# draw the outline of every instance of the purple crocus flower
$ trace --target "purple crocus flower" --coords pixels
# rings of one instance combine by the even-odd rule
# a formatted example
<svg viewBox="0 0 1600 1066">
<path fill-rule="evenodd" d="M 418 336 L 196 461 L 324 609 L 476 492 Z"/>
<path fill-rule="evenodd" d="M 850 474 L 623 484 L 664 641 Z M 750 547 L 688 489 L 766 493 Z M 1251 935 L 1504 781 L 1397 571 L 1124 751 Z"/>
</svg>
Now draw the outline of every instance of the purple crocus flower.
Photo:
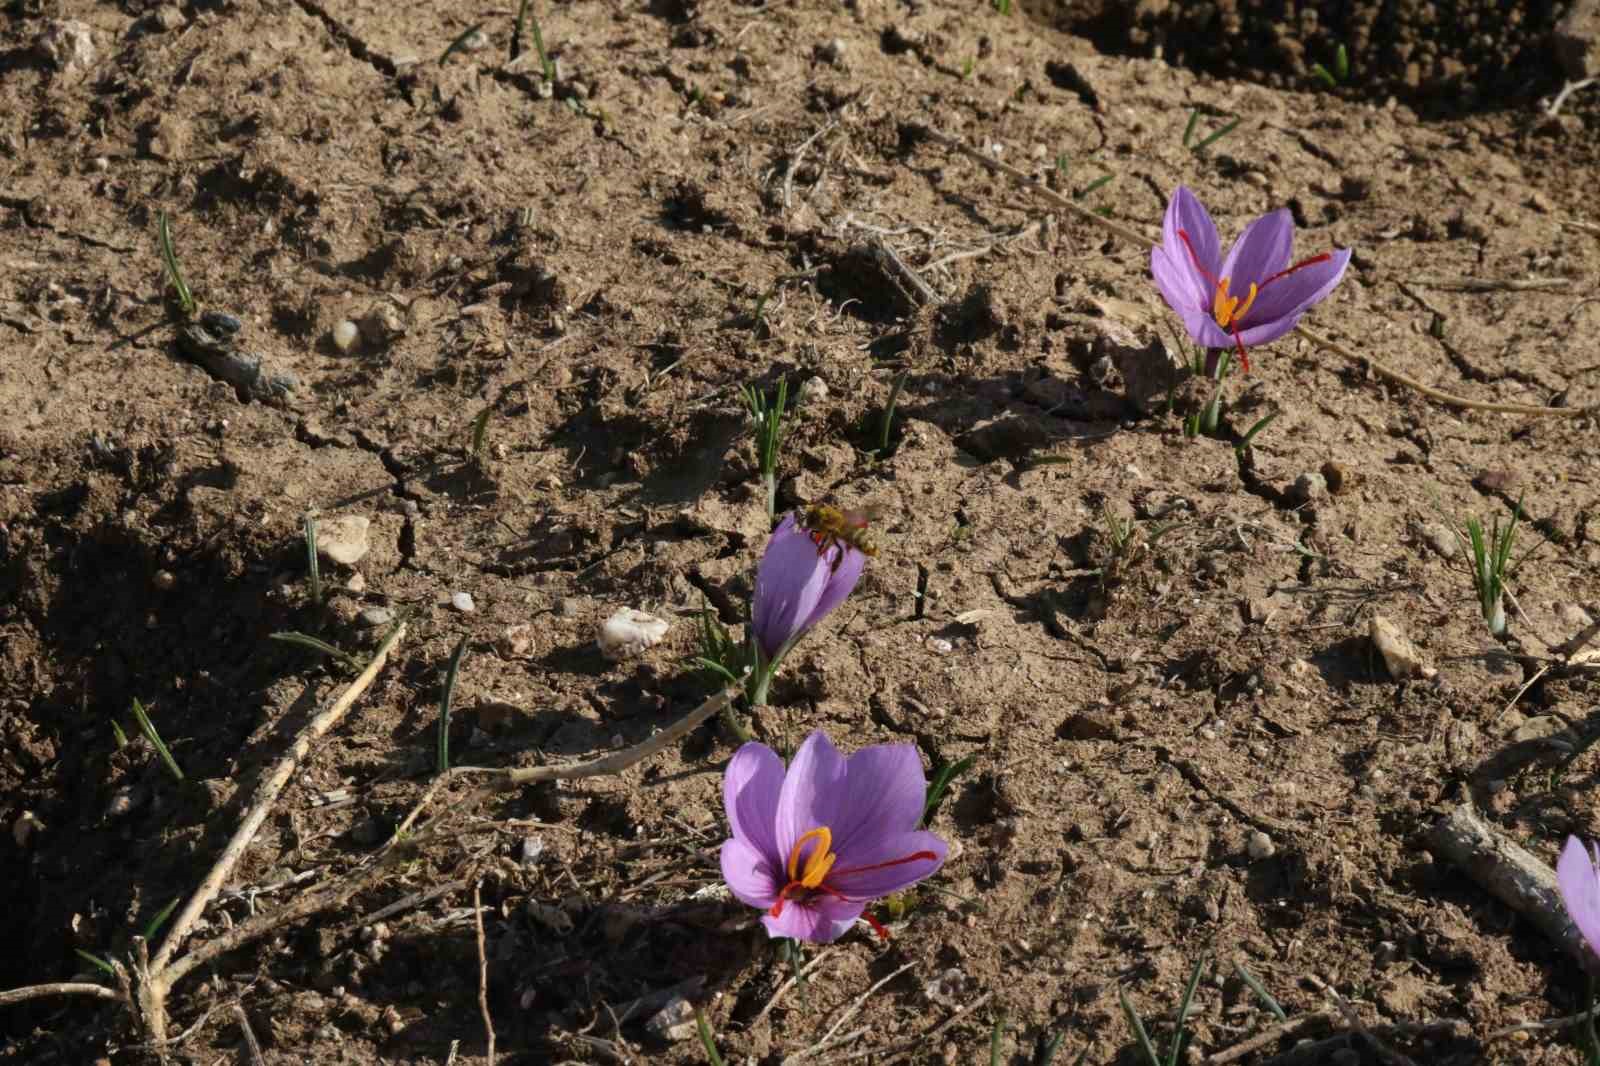
<svg viewBox="0 0 1600 1066">
<path fill-rule="evenodd" d="M 948 854 L 945 843 L 932 833 L 919 830 L 927 785 L 916 747 L 908 744 L 870 746 L 845 758 L 820 730 L 805 739 L 787 770 L 779 756 L 760 742 L 745 743 L 729 762 L 724 781 L 724 804 L 733 835 L 721 848 L 721 874 L 736 898 L 767 913 L 761 918 L 770 936 L 831 943 L 849 929 L 872 901 L 904 889 L 936 872 Z M 882 936 L 882 927 L 867 917 Z"/>
<path fill-rule="evenodd" d="M 752 612 L 754 633 L 765 661 L 771 663 L 843 601 L 857 585 L 867 557 L 849 544 L 804 529 L 793 512 L 786 516 L 772 535 L 758 567 Z"/>
<path fill-rule="evenodd" d="M 1197 344 L 1209 349 L 1236 346 L 1244 371 L 1250 370 L 1246 347 L 1270 342 L 1293 330 L 1303 313 L 1330 293 L 1342 276 L 1352 253 L 1344 248 L 1291 264 L 1293 225 L 1288 209 L 1275 210 L 1249 223 L 1223 259 L 1217 229 L 1203 205 L 1187 187 L 1179 186 L 1171 197 L 1164 219 L 1162 242 L 1152 250 L 1151 270 L 1162 296 L 1183 321 L 1186 331 Z"/>
<path fill-rule="evenodd" d="M 1600 863 L 1600 848 L 1595 849 L 1592 857 L 1577 836 L 1569 836 L 1558 862 L 1556 870 L 1558 887 L 1569 915 L 1593 951 L 1600 955 L 1600 872 L 1596 868 Z"/>
</svg>

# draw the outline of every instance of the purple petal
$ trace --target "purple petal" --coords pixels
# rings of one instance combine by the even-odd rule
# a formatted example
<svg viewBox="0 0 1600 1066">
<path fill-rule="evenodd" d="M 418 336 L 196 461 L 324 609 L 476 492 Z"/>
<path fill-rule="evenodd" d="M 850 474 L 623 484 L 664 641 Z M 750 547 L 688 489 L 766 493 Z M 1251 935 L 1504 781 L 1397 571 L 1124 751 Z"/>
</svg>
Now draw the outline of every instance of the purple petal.
<svg viewBox="0 0 1600 1066">
<path fill-rule="evenodd" d="M 767 914 L 761 919 L 771 938 L 788 937 L 811 942 L 826 943 L 836 940 L 852 927 L 865 909 L 865 902 L 840 900 L 822 896 L 803 902 L 787 902 L 776 919 Z"/>
<path fill-rule="evenodd" d="M 820 597 L 802 626 L 802 632 L 811 629 L 848 597 L 861 577 L 866 561 L 866 555 L 846 544 L 838 544 L 826 556 L 828 578 Z M 838 560 L 837 569 L 833 569 L 833 560 Z"/>
<path fill-rule="evenodd" d="M 776 843 L 776 822 L 778 805 L 785 776 L 783 760 L 767 746 L 751 741 L 742 746 L 729 762 L 724 779 L 724 797 L 725 809 L 733 836 L 779 867 L 783 866 L 784 858 Z"/>
<path fill-rule="evenodd" d="M 1171 197 L 1164 217 L 1162 246 L 1179 267 L 1186 266 L 1203 278 L 1208 273 L 1213 278 L 1219 277 L 1220 255 L 1220 243 L 1216 227 L 1203 205 L 1187 187 L 1179 186 Z M 1180 229 L 1188 235 L 1187 247 L 1179 234 Z M 1209 281 L 1204 288 L 1210 292 Z"/>
<path fill-rule="evenodd" d="M 1258 292 L 1257 298 L 1241 324 L 1246 345 L 1265 343 L 1289 331 L 1302 313 L 1328 296 L 1341 279 L 1351 257 L 1350 249 L 1334 250 L 1328 260 L 1310 264 L 1272 282 Z M 1255 332 L 1284 319 L 1290 320 L 1288 326 L 1268 336 L 1255 337 Z"/>
<path fill-rule="evenodd" d="M 846 758 L 846 778 L 837 821 L 830 826 L 838 867 L 866 865 L 884 860 L 878 848 L 883 839 L 917 829 L 926 797 L 926 779 L 916 746 L 909 744 L 869 745 Z"/>
<path fill-rule="evenodd" d="M 1156 246 L 1151 252 L 1151 271 L 1163 299 L 1183 320 L 1187 329 L 1192 318 L 1210 319 L 1210 309 L 1213 296 L 1209 283 L 1194 269 L 1186 251 L 1181 248 L 1171 252 L 1164 246 Z"/>
<path fill-rule="evenodd" d="M 871 842 L 871 852 L 864 846 L 854 852 L 848 865 L 842 852 L 826 882 L 849 899 L 871 901 L 902 890 L 936 872 L 943 864 L 947 855 L 947 846 L 939 837 L 928 831 L 914 831 L 883 836 Z M 923 858 L 886 866 L 880 864 L 892 862 L 923 852 L 932 852 L 934 859 Z M 877 869 L 863 869 L 862 866 L 881 866 Z"/>
<path fill-rule="evenodd" d="M 720 851 L 720 862 L 723 879 L 734 896 L 747 905 L 767 910 L 776 903 L 784 885 L 781 874 L 781 868 L 774 865 L 770 858 L 737 837 L 725 841 Z"/>
<path fill-rule="evenodd" d="M 847 772 L 847 762 L 824 733 L 817 731 L 809 735 L 793 757 L 784 781 L 775 822 L 778 852 L 786 861 L 798 840 L 813 829 L 824 827 L 831 829 L 839 820 Z"/>
<path fill-rule="evenodd" d="M 794 514 L 789 514 L 781 523 L 770 539 L 758 567 L 752 623 L 763 652 L 769 660 L 786 644 L 803 632 L 805 620 L 812 614 L 826 587 L 830 575 L 827 560 L 819 554 L 808 533 L 798 527 Z"/>
<path fill-rule="evenodd" d="M 1593 951 L 1600 953 L 1600 880 L 1590 855 L 1576 836 L 1569 836 L 1556 868 L 1558 886 L 1569 915 Z"/>
<path fill-rule="evenodd" d="M 1230 250 L 1217 277 L 1230 280 L 1229 294 L 1243 302 L 1248 296 L 1250 283 L 1258 285 L 1289 266 L 1292 252 L 1293 232 L 1292 216 L 1287 209 L 1277 209 L 1255 220 L 1248 225 Z"/>
</svg>

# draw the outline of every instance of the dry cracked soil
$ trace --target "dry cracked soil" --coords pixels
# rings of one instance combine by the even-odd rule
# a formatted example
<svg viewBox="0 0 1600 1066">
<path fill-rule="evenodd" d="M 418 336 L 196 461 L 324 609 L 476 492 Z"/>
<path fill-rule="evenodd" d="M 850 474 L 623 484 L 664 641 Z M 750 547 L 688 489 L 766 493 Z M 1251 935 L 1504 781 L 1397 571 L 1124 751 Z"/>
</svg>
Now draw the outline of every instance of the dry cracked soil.
<svg viewBox="0 0 1600 1066">
<path fill-rule="evenodd" d="M 485 1063 L 487 1010 L 499 1063 L 706 1062 L 686 1012 L 698 1006 L 728 1062 L 1143 1063 L 1118 1001 L 1125 993 L 1161 1041 L 1197 962 L 1184 1063 L 1580 1063 L 1572 1028 L 1502 1031 L 1581 1010 L 1588 991 L 1576 958 L 1428 844 L 1433 826 L 1464 802 L 1546 864 L 1569 833 L 1600 836 L 1600 717 L 1594 674 L 1559 651 L 1600 608 L 1596 415 L 1600 397 L 1600 87 L 1562 91 L 1561 2 L 1282 1 L 970 0 L 573 0 L 505 7 L 347 0 L 9 0 L 0 11 L 0 902 L 0 987 L 67 981 L 109 989 L 0 1005 L 0 1062 Z M 433 832 L 394 834 L 435 781 L 446 663 L 462 647 L 446 735 L 455 764 L 559 767 L 645 740 L 714 691 L 694 666 L 702 609 L 739 632 L 768 525 L 742 386 L 791 387 L 777 498 L 879 507 L 882 548 L 853 597 L 794 653 L 757 725 L 774 743 L 822 728 L 841 744 L 916 743 L 930 770 L 971 758 L 931 822 L 953 851 L 938 877 L 879 911 L 892 930 L 786 956 L 717 885 L 727 733 L 715 720 L 623 773 L 475 796 L 468 777 L 432 795 Z M 1216 437 L 1185 437 L 1183 419 L 1209 392 L 1186 372 L 1142 244 L 1180 183 L 1209 203 L 1227 240 L 1262 210 L 1289 208 L 1301 250 L 1354 249 L 1346 279 L 1306 322 L 1338 349 L 1293 336 L 1254 351 L 1251 374 L 1230 377 Z M 179 954 L 222 943 L 170 989 L 163 1046 L 102 964 L 137 973 L 139 935 L 161 941 L 287 753 L 401 619 L 406 626 L 369 689 L 303 757 Z M 1454 530 L 1469 516 L 1505 523 L 1521 501 L 1509 634 L 1486 631 Z M 669 621 L 665 641 L 621 663 L 595 650 L 599 623 L 625 606 Z M 1397 681 L 1369 638 L 1379 616 L 1415 642 L 1421 674 Z M 161 217 L 204 318 L 187 319 L 156 251 Z M 312 597 L 304 525 L 323 530 L 322 600 Z M 357 664 L 271 639 L 313 633 Z M 169 750 L 180 780 L 134 720 L 136 700 Z M 1281 1031 L 1249 973 L 1294 1023 Z M 295 905 L 352 887 L 309 917 Z"/>
</svg>

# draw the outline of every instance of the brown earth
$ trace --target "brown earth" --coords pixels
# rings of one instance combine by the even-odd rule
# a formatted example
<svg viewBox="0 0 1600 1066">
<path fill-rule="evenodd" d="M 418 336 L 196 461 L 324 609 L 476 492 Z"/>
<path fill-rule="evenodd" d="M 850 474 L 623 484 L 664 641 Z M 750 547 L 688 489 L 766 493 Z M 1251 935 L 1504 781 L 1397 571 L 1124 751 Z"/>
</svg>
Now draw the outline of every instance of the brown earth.
<svg viewBox="0 0 1600 1066">
<path fill-rule="evenodd" d="M 225 956 L 173 992 L 177 1062 L 243 1061 L 237 1001 L 275 1064 L 485 1060 L 470 883 L 483 879 L 491 1007 L 501 1062 L 705 1061 L 697 1042 L 611 1021 L 624 1004 L 688 981 L 730 1062 L 781 1062 L 838 1029 L 857 1036 L 808 1062 L 912 1042 L 911 1061 L 983 1062 L 999 1021 L 998 1061 L 1085 1063 L 1138 1062 L 1117 998 L 1123 987 L 1164 1037 L 1184 979 L 1204 955 L 1189 1062 L 1240 1043 L 1274 1022 L 1237 975 L 1241 963 L 1295 1016 L 1326 1009 L 1325 980 L 1416 1063 L 1578 1063 L 1570 1032 L 1491 1033 L 1580 1009 L 1586 987 L 1571 959 L 1419 843 L 1440 813 L 1473 796 L 1505 832 L 1549 861 L 1568 832 L 1600 835 L 1600 715 L 1590 674 L 1556 670 L 1523 687 L 1600 598 L 1594 421 L 1451 410 L 1293 338 L 1256 352 L 1254 373 L 1230 383 L 1228 434 L 1279 411 L 1242 467 L 1226 440 L 1194 440 L 1100 356 L 1170 330 L 1141 248 L 1047 204 L 918 134 L 927 122 L 1072 194 L 1116 220 L 1152 235 L 1173 187 L 1194 186 L 1229 237 L 1257 212 L 1289 205 L 1304 249 L 1354 247 L 1351 272 L 1311 325 L 1450 394 L 1539 405 L 1598 404 L 1600 89 L 1576 93 L 1553 120 L 1538 101 L 1558 89 L 1546 35 L 1561 5 L 1071 5 L 1030 19 L 978 3 L 562 4 L 539 13 L 561 77 L 547 94 L 531 55 L 510 62 L 511 12 L 346 0 L 169 5 L 16 0 L 0 20 L 0 816 L 0 985 L 104 978 L 75 951 L 125 958 L 133 935 L 200 882 L 279 754 L 351 674 L 268 634 L 300 629 L 359 653 L 378 641 L 372 608 L 412 611 L 409 634 L 348 719 L 314 748 L 191 945 L 354 871 L 417 803 L 433 774 L 442 667 L 467 638 L 450 739 L 457 763 L 568 762 L 639 740 L 695 706 L 709 686 L 687 666 L 703 602 L 737 625 L 767 528 L 739 386 L 787 379 L 803 398 L 782 454 L 782 504 L 826 497 L 883 506 L 885 548 L 853 597 L 796 655 L 775 690 L 769 730 L 826 728 L 844 747 L 914 740 L 932 764 L 978 757 L 932 824 L 958 851 L 885 943 L 852 934 L 764 1015 L 789 970 L 745 910 L 714 895 L 727 735 L 711 727 L 626 775 L 511 794 L 417 850 L 345 906 Z M 122 1007 L 56 997 L 0 1009 L 5 1062 L 146 1061 Z M 1443 516 L 1504 515 L 1520 496 L 1529 512 L 1510 640 L 1487 635 Z M 163 210 L 195 294 L 243 322 L 238 341 L 285 390 L 218 381 L 180 345 L 154 242 Z M 369 517 L 371 551 L 353 567 L 323 566 L 331 603 L 310 602 L 301 529 L 306 513 Z M 598 622 L 625 605 L 673 620 L 666 643 L 621 666 L 594 650 Z M 1399 623 L 1439 672 L 1434 681 L 1392 682 L 1365 637 L 1375 611 Z M 1303 67 L 1344 41 L 1353 54 L 1351 83 L 1318 93 Z M 1114 561 L 1104 511 L 1166 535 Z M 133 723 L 140 699 L 186 775 L 176 783 Z M 888 455 L 871 440 L 896 374 L 907 375 Z M 1241 126 L 1200 155 L 1182 143 L 1192 112 L 1202 136 L 1237 116 Z M 1296 1061 L 1379 1062 L 1356 1037 Z M 889 247 L 933 290 L 926 306 L 874 248 Z M 472 421 L 488 409 L 484 459 L 471 459 Z M 329 339 L 344 318 L 362 325 L 350 352 Z M 441 52 L 479 21 L 485 47 Z"/>
</svg>

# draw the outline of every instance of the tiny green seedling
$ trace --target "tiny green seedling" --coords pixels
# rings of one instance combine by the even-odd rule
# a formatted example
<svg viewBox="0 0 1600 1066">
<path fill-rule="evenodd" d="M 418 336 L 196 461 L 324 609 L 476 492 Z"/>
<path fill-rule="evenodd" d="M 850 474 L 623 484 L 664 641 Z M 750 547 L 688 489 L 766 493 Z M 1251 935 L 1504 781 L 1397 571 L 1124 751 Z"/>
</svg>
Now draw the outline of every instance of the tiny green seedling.
<svg viewBox="0 0 1600 1066">
<path fill-rule="evenodd" d="M 1235 962 L 1235 969 L 1240 977 L 1268 1010 L 1274 1014 L 1280 1022 L 1288 1021 L 1288 1015 L 1275 998 L 1268 992 L 1263 984 L 1243 964 Z"/>
<path fill-rule="evenodd" d="M 1003 16 L 1007 16 L 1011 15 L 1013 8 L 1012 0 L 991 0 L 994 10 L 999 14 Z"/>
<path fill-rule="evenodd" d="M 125 732 L 116 720 L 112 719 L 110 723 L 116 744 L 117 749 L 120 750 L 127 747 L 129 740 Z"/>
<path fill-rule="evenodd" d="M 969 80 L 975 69 L 976 62 L 974 57 L 969 56 L 963 59 L 961 71 L 961 80 Z"/>
<path fill-rule="evenodd" d="M 459 673 L 460 666 L 466 651 L 468 638 L 464 635 L 458 642 L 447 664 L 441 695 L 437 744 L 437 773 L 442 774 L 447 773 L 450 767 L 449 756 L 449 731 L 453 697 Z"/>
<path fill-rule="evenodd" d="M 890 392 L 881 417 L 877 453 L 880 458 L 888 455 L 894 415 L 897 404 L 905 385 L 909 371 L 902 370 L 893 380 Z"/>
<path fill-rule="evenodd" d="M 176 908 L 182 897 L 175 897 L 150 920 L 141 931 L 142 938 L 147 941 L 153 940 L 157 933 Z M 78 949 L 74 949 L 78 956 L 113 978 L 118 978 L 117 967 L 106 958 Z"/>
<path fill-rule="evenodd" d="M 1146 1066 L 1177 1066 L 1181 1060 L 1186 1025 L 1192 1000 L 1208 959 L 1203 955 L 1197 962 L 1192 972 L 1179 1005 L 1175 1019 L 1173 1036 L 1165 1060 L 1160 1056 L 1143 1020 L 1122 987 L 1118 986 L 1118 996 L 1125 1017 L 1139 1047 Z"/>
<path fill-rule="evenodd" d="M 725 1066 L 724 1060 L 716 1048 L 714 1037 L 710 1025 L 701 1009 L 696 1008 L 695 1013 L 696 1028 L 701 1043 L 706 1053 L 708 1063 L 712 1066 Z"/>
<path fill-rule="evenodd" d="M 1241 455 L 1250 448 L 1255 437 L 1274 422 L 1281 412 L 1274 411 L 1261 418 L 1250 427 L 1235 446 L 1236 453 Z"/>
<path fill-rule="evenodd" d="M 1006 1013 L 1002 1010 L 997 1016 L 991 1033 L 989 1061 L 990 1066 L 1001 1066 L 1001 1052 L 1002 1040 L 1008 1019 Z"/>
<path fill-rule="evenodd" d="M 977 759 L 977 753 L 972 753 L 953 763 L 944 763 L 936 771 L 928 786 L 920 824 L 926 826 L 936 812 L 953 782 L 960 776 L 971 770 Z"/>
<path fill-rule="evenodd" d="M 1483 618 L 1491 634 L 1497 638 L 1505 635 L 1507 628 L 1505 607 L 1506 581 L 1511 568 L 1510 561 L 1518 520 L 1523 515 L 1522 500 L 1520 496 L 1507 525 L 1502 532 L 1499 516 L 1495 515 L 1487 532 L 1482 522 L 1475 517 L 1465 520 L 1465 536 L 1457 529 L 1456 536 L 1471 557 L 1471 577 Z"/>
<path fill-rule="evenodd" d="M 487 406 L 473 419 L 471 432 L 470 455 L 472 463 L 480 472 L 486 470 L 486 442 L 488 425 L 494 410 L 493 406 Z"/>
<path fill-rule="evenodd" d="M 1191 143 L 1198 124 L 1199 109 L 1192 109 L 1183 137 L 1183 144 L 1197 156 L 1202 154 L 1212 145 L 1235 130 L 1242 121 L 1242 117 L 1235 117 L 1196 143 Z"/>
<path fill-rule="evenodd" d="M 453 53 L 467 49 L 473 38 L 479 35 L 483 25 L 481 22 L 473 25 L 456 37 L 447 47 L 441 56 L 438 62 L 441 67 L 445 66 Z"/>
<path fill-rule="evenodd" d="M 1312 75 L 1329 89 L 1335 88 L 1348 80 L 1350 72 L 1349 56 L 1345 45 L 1341 42 L 1337 48 L 1334 60 L 1334 67 L 1332 71 L 1319 62 L 1313 63 L 1311 70 Z"/>
<path fill-rule="evenodd" d="M 307 634 L 296 631 L 271 633 L 268 639 L 284 643 L 293 644 L 335 659 L 350 668 L 358 670 L 364 666 L 357 657 L 329 643 Z"/>
<path fill-rule="evenodd" d="M 546 50 L 539 21 L 531 12 L 531 0 L 521 0 L 512 35 L 510 58 L 514 61 L 520 54 L 523 29 L 526 23 L 531 29 L 535 46 L 540 63 L 540 70 L 545 82 L 553 85 L 556 80 L 556 69 Z"/>
<path fill-rule="evenodd" d="M 1207 402 L 1200 412 L 1190 415 L 1185 419 L 1184 434 L 1187 438 L 1202 436 L 1213 437 L 1217 434 L 1222 406 L 1222 386 L 1232 367 L 1232 350 L 1222 349 L 1217 352 L 1214 359 L 1204 348 L 1195 347 L 1192 368 L 1196 375 L 1208 377 L 1213 383 L 1212 392 Z M 1206 371 L 1210 363 L 1210 373 Z"/>
<path fill-rule="evenodd" d="M 179 265 L 171 232 L 169 218 L 164 210 L 158 213 L 158 245 L 165 272 L 176 293 L 182 314 L 187 318 L 194 317 L 198 305 L 181 272 Z"/>
<path fill-rule="evenodd" d="M 135 698 L 132 705 L 132 712 L 141 731 L 154 748 L 171 775 L 179 782 L 184 780 L 185 776 L 175 760 L 171 752 L 159 734 L 141 702 Z"/>
<path fill-rule="evenodd" d="M 308 578 L 312 606 L 320 606 L 323 601 L 323 590 L 321 582 L 317 536 L 317 524 L 315 518 L 308 514 L 304 517 L 303 534 L 307 552 Z"/>
<path fill-rule="evenodd" d="M 777 481 L 776 476 L 778 451 L 783 438 L 782 422 L 787 402 L 787 378 L 780 379 L 775 395 L 771 399 L 752 383 L 741 389 L 746 405 L 755 424 L 758 464 L 765 492 L 765 503 L 769 518 L 776 518 Z"/>
</svg>

